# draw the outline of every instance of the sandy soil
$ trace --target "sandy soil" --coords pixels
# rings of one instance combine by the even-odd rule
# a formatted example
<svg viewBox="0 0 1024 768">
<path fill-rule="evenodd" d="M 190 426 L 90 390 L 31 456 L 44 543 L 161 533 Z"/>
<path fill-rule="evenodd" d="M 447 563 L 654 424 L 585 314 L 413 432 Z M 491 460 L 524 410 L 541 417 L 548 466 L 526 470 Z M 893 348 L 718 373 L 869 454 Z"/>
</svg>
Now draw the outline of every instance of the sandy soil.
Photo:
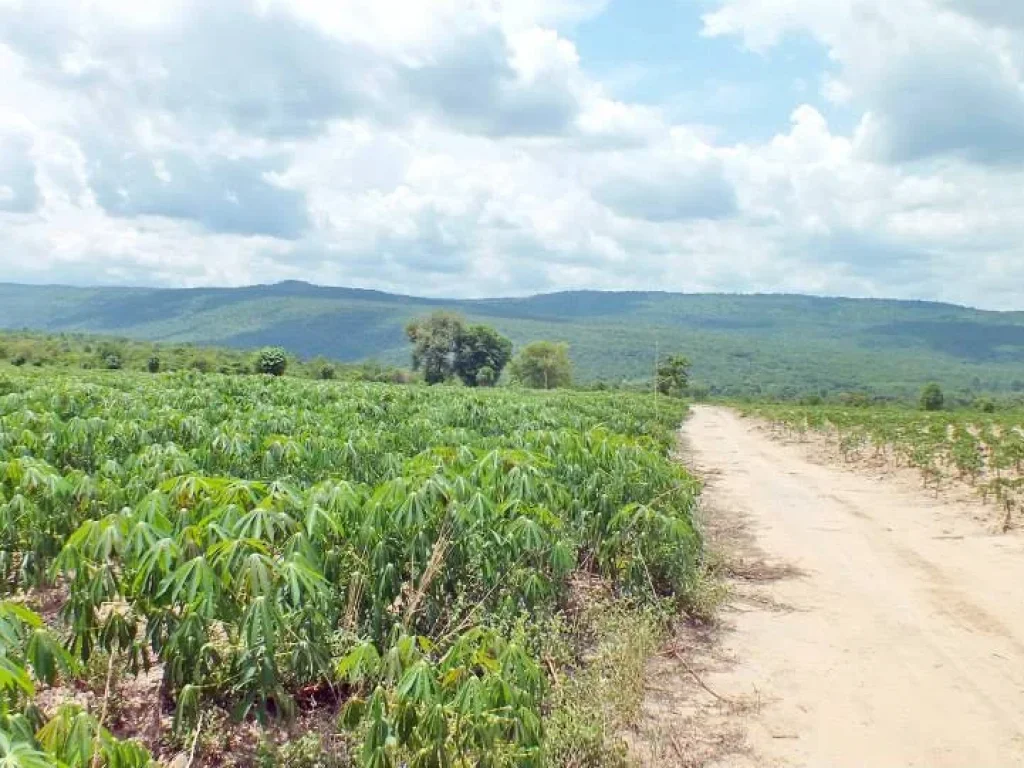
<svg viewBox="0 0 1024 768">
<path fill-rule="evenodd" d="M 808 461 L 799 447 L 777 443 L 727 409 L 699 405 L 683 429 L 693 467 L 707 479 L 706 500 L 712 516 L 719 510 L 730 526 L 739 520 L 778 578 L 762 580 L 756 593 L 740 589 L 723 614 L 724 630 L 704 658 L 683 662 L 687 675 L 715 694 L 718 710 L 712 719 L 705 702 L 703 718 L 724 735 L 730 722 L 743 728 L 741 739 L 699 764 L 727 767 L 765 766 L 980 767 L 1024 766 L 1024 538 L 994 535 L 955 504 L 910 488 Z M 734 570 L 734 583 L 746 580 L 741 567 Z"/>
</svg>

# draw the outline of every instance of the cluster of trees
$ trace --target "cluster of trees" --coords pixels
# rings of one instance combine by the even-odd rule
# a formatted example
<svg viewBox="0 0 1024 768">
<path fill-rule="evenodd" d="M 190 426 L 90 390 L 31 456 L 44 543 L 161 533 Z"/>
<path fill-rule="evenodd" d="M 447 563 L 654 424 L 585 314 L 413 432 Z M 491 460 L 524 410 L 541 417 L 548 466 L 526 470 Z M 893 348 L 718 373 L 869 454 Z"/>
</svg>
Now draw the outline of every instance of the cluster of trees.
<svg viewBox="0 0 1024 768">
<path fill-rule="evenodd" d="M 413 346 L 412 361 L 414 370 L 422 371 L 425 381 L 429 384 L 440 383 L 457 377 L 467 386 L 493 386 L 512 358 L 512 342 L 490 327 L 482 325 L 467 325 L 460 315 L 439 310 L 427 317 L 412 321 L 406 328 L 406 334 Z"/>
<path fill-rule="evenodd" d="M 540 340 L 527 345 L 513 358 L 513 343 L 490 326 L 466 323 L 460 315 L 445 311 L 437 311 L 428 316 L 413 321 L 406 328 L 407 337 L 412 344 L 412 362 L 414 370 L 421 371 L 427 384 L 441 383 L 457 378 L 468 387 L 491 386 L 496 385 L 507 366 L 514 381 L 528 387 L 547 389 L 570 386 L 572 381 L 572 367 L 567 344 Z"/>
<path fill-rule="evenodd" d="M 457 379 L 468 387 L 495 386 L 507 366 L 512 382 L 529 388 L 550 389 L 569 387 L 573 382 L 573 367 L 567 343 L 543 340 L 528 343 L 513 356 L 513 343 L 488 325 L 468 324 L 462 316 L 448 311 L 438 311 L 407 324 L 406 333 L 412 345 L 413 370 L 420 371 L 428 384 L 435 384 Z M 672 355 L 658 363 L 656 385 L 657 391 L 663 395 L 679 397 L 688 392 L 690 361 L 681 355 Z"/>
</svg>

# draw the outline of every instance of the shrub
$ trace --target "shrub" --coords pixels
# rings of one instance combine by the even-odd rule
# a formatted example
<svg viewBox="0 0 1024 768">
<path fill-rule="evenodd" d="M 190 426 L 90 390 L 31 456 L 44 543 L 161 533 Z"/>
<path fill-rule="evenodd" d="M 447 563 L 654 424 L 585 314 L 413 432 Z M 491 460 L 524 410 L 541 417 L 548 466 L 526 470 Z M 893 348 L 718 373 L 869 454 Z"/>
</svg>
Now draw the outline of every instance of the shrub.
<svg viewBox="0 0 1024 768">
<path fill-rule="evenodd" d="M 11 364 L 17 367 L 20 367 L 24 365 L 28 362 L 27 356 L 23 353 L 18 352 L 11 359 Z"/>
<path fill-rule="evenodd" d="M 116 354 L 109 354 L 104 359 L 104 367 L 108 370 L 118 370 L 122 368 L 122 361 L 120 356 Z"/>
<path fill-rule="evenodd" d="M 158 373 L 161 367 L 161 363 L 160 358 L 156 356 L 149 357 L 147 364 L 147 370 L 151 373 Z"/>
<path fill-rule="evenodd" d="M 329 365 L 323 365 L 318 372 L 318 378 L 322 380 L 332 380 L 336 377 L 336 372 L 333 366 Z"/>
<path fill-rule="evenodd" d="M 935 383 L 931 383 L 924 387 L 921 393 L 920 401 L 920 405 L 923 410 L 930 411 L 940 411 L 944 406 L 945 402 L 945 398 L 939 385 Z"/>
<path fill-rule="evenodd" d="M 974 407 L 984 413 L 994 413 L 997 409 L 995 401 L 990 398 L 984 397 L 974 400 Z"/>
<path fill-rule="evenodd" d="M 287 359 L 285 351 L 279 347 L 268 347 L 261 350 L 258 355 L 255 364 L 255 369 L 258 373 L 276 376 L 280 376 L 285 373 L 287 366 Z"/>
</svg>

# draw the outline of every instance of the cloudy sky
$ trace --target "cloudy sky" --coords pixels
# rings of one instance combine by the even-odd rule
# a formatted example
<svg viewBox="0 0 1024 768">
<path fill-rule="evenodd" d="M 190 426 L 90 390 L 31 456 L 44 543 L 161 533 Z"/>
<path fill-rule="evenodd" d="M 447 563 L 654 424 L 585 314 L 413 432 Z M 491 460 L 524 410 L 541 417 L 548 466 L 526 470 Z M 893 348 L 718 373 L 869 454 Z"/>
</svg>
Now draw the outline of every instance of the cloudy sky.
<svg viewBox="0 0 1024 768">
<path fill-rule="evenodd" d="M 570 288 L 788 292 L 937 299 L 991 308 L 1024 309 L 1024 2 L 1005 0 L 96 0 L 0 0 L 0 278 L 7 281 L 180 286 L 244 284 L 292 279 L 450 297 L 515 295 Z"/>
</svg>

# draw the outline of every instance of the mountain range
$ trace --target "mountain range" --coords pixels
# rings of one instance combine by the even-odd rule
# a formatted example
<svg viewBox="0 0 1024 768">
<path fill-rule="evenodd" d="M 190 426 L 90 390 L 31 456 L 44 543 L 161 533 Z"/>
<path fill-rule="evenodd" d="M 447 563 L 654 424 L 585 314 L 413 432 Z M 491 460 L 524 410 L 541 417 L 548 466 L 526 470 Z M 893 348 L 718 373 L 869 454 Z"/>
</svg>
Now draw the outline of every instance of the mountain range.
<svg viewBox="0 0 1024 768">
<path fill-rule="evenodd" d="M 1024 313 L 985 311 L 932 302 L 777 295 L 680 294 L 676 293 L 572 291 L 526 297 L 467 300 L 431 299 L 293 281 L 246 287 L 178 289 L 0 284 L 0 327 L 55 332 L 86 332 L 175 343 L 184 342 L 243 348 L 279 345 L 302 357 L 322 356 L 345 361 L 370 359 L 407 366 L 409 354 L 403 328 L 411 318 L 442 308 L 460 312 L 470 321 L 492 325 L 519 345 L 538 338 L 569 342 L 578 378 L 583 381 L 649 381 L 656 357 L 680 352 L 694 361 L 693 377 L 714 392 L 731 395 L 855 391 L 907 396 L 932 379 L 958 391 L 1024 391 Z"/>
</svg>

